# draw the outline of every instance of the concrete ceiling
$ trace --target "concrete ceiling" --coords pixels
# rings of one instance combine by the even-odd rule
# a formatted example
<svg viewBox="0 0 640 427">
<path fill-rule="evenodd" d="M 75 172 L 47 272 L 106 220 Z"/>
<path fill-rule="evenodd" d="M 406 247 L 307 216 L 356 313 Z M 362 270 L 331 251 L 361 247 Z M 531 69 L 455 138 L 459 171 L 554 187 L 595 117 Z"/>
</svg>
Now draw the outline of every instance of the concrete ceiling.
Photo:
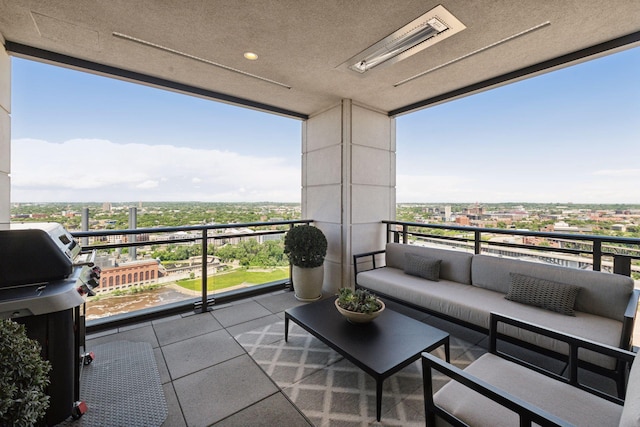
<svg viewBox="0 0 640 427">
<path fill-rule="evenodd" d="M 345 98 L 393 115 L 412 110 L 446 98 L 484 89 L 526 76 L 624 48 L 638 46 L 640 27 L 640 0 L 477 0 L 398 0 L 243 0 L 0 0 L 0 32 L 10 53 L 20 56 L 39 56 L 81 67 L 88 66 L 104 73 L 117 69 L 122 78 L 135 79 L 143 75 L 148 83 L 158 85 L 168 82 L 176 89 L 221 98 L 226 101 L 304 118 L 334 105 Z M 343 62 L 438 5 L 442 5 L 466 26 L 465 30 L 395 64 L 373 69 L 362 75 L 338 68 Z M 259 60 L 249 62 L 242 55 L 247 51 L 258 53 Z M 396 87 L 400 81 L 437 67 L 437 69 Z M 145 44 L 113 35 L 117 33 L 142 40 Z M 246 73 L 281 83 L 288 87 L 254 78 Z M 517 37 L 513 36 L 538 26 L 542 27 Z"/>
</svg>

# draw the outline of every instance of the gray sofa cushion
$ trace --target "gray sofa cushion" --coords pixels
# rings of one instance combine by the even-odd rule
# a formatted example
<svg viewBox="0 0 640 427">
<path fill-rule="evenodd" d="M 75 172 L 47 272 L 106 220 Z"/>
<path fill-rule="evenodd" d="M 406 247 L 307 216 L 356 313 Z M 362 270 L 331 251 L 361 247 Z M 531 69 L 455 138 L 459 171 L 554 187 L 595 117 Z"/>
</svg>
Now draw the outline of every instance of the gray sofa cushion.
<svg viewBox="0 0 640 427">
<path fill-rule="evenodd" d="M 431 248 L 419 246 L 394 243 L 388 243 L 386 246 L 386 253 L 385 258 L 386 262 L 386 266 L 404 270 L 405 258 L 405 253 L 410 253 L 442 260 L 440 267 L 440 279 L 469 285 L 471 282 L 471 262 L 473 255 L 469 253 Z"/>
<path fill-rule="evenodd" d="M 622 321 L 582 312 L 577 312 L 575 317 L 541 309 L 537 307 L 519 304 L 505 299 L 503 293 L 441 279 L 438 283 L 405 274 L 401 269 L 385 267 L 358 273 L 358 284 L 378 293 L 411 303 L 423 308 L 489 329 L 489 316 L 492 311 L 540 325 L 545 328 L 558 330 L 618 348 L 622 329 Z M 540 336 L 534 333 L 502 324 L 499 331 L 514 337 L 568 355 L 568 348 L 564 344 L 550 338 Z M 614 359 L 584 350 L 580 353 L 580 358 L 611 370 L 615 367 Z"/>
<path fill-rule="evenodd" d="M 539 263 L 481 255 L 474 255 L 471 267 L 472 285 L 479 287 L 489 289 L 507 294 L 511 283 L 510 272 L 518 273 L 567 284 L 574 284 L 582 287 L 576 299 L 575 310 L 623 321 L 627 304 L 633 291 L 634 283 L 631 278 L 623 275 L 592 271 L 588 271 Z"/>
<path fill-rule="evenodd" d="M 553 379 L 489 353 L 487 353 L 468 366 L 464 371 L 487 382 L 576 426 L 617 426 L 622 414 L 622 406 L 598 397 L 576 387 Z M 485 426 L 515 426 L 519 424 L 517 415 L 504 407 L 451 380 L 434 395 L 435 403 L 444 408 L 470 425 Z"/>
<path fill-rule="evenodd" d="M 565 284 L 515 273 L 510 273 L 511 279 L 511 286 L 505 298 L 509 300 L 525 304 L 539 307 L 571 316 L 575 316 L 574 308 L 576 297 L 580 288 L 578 286 Z"/>
<path fill-rule="evenodd" d="M 407 274 L 420 277 L 432 281 L 438 281 L 439 279 L 441 260 L 410 253 L 405 253 L 405 263 L 404 272 Z"/>
</svg>

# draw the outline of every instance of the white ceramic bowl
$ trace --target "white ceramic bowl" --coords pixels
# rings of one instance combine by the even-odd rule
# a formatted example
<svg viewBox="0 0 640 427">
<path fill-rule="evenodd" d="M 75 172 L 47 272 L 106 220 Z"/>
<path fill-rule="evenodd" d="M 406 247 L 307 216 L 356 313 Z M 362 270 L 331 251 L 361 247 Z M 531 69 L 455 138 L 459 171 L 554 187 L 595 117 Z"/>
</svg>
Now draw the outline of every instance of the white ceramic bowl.
<svg viewBox="0 0 640 427">
<path fill-rule="evenodd" d="M 369 314 L 365 313 L 354 312 L 346 310 L 339 306 L 337 297 L 334 303 L 339 313 L 343 315 L 347 320 L 353 323 L 366 323 L 370 322 L 382 313 L 385 309 L 385 305 L 383 301 L 379 299 L 376 300 L 381 303 L 381 308 L 377 311 Z"/>
</svg>

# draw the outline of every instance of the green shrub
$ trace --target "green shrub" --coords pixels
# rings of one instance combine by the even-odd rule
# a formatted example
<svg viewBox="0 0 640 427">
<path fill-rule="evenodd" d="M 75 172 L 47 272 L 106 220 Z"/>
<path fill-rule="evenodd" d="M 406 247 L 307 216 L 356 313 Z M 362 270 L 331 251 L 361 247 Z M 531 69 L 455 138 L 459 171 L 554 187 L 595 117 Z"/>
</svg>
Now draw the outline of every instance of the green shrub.
<svg viewBox="0 0 640 427">
<path fill-rule="evenodd" d="M 49 405 L 49 397 L 44 392 L 50 381 L 48 376 L 52 366 L 40 356 L 41 346 L 37 341 L 27 338 L 24 326 L 7 319 L 0 319 L 0 425 L 19 426 L 31 426 L 36 424 L 39 419 L 43 418 Z"/>
<path fill-rule="evenodd" d="M 322 266 L 327 250 L 327 239 L 321 230 L 311 225 L 306 224 L 294 227 L 289 230 L 285 236 L 284 245 L 285 245 L 284 252 L 294 266 L 305 268 L 312 268 Z"/>
</svg>

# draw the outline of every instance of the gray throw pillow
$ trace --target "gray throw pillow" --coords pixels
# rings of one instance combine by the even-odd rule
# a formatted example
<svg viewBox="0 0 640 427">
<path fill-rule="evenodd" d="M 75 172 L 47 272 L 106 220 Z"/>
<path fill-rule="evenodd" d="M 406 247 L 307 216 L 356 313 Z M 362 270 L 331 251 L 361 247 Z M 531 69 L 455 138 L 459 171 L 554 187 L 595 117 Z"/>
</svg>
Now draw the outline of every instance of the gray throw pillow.
<svg viewBox="0 0 640 427">
<path fill-rule="evenodd" d="M 420 277 L 432 281 L 439 281 L 439 277 L 441 261 L 442 260 L 409 253 L 405 253 L 404 272 L 407 274 Z"/>
<path fill-rule="evenodd" d="M 516 273 L 510 273 L 511 281 L 511 285 L 508 294 L 504 297 L 509 300 L 546 309 L 552 311 L 571 316 L 575 316 L 574 308 L 577 295 L 580 289 L 578 286 L 561 283 Z"/>
</svg>

